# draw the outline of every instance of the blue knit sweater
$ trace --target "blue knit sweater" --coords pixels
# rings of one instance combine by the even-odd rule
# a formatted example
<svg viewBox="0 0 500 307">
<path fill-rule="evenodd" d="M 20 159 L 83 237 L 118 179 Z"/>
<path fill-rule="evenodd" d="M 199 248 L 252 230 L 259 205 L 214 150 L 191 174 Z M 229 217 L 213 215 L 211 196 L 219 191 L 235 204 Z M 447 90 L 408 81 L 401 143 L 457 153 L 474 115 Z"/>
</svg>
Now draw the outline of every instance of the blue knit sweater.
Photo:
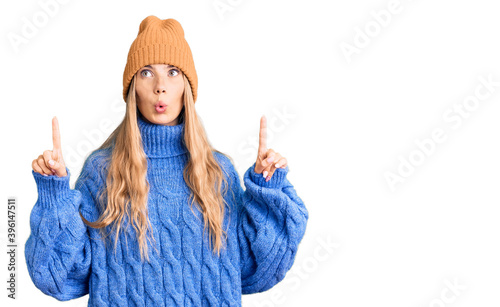
<svg viewBox="0 0 500 307">
<path fill-rule="evenodd" d="M 139 116 L 138 123 L 148 164 L 147 179 L 150 185 L 148 200 L 148 215 L 156 242 L 156 250 L 150 245 L 148 249 L 150 262 L 141 260 L 134 226 L 125 231 L 122 226 L 115 251 L 113 236 L 112 244 L 103 242 L 98 230 L 84 225 L 79 212 L 89 221 L 96 221 L 102 211 L 97 204 L 97 192 L 105 183 L 106 166 L 103 157 L 110 154 L 110 149 L 97 150 L 88 155 L 74 189 L 69 188 L 70 171 L 66 177 L 44 176 L 32 171 L 38 189 L 38 197 L 30 216 L 31 233 L 25 245 L 25 255 L 29 273 L 34 285 L 44 293 L 62 301 L 73 299 L 89 294 L 89 306 L 241 306 L 241 295 L 266 291 L 282 280 L 293 264 L 298 246 L 304 235 L 308 218 L 308 211 L 287 178 L 288 167 L 276 170 L 271 180 L 266 182 L 262 175 L 254 172 L 255 163 L 246 171 L 243 180 L 247 190 L 242 189 L 238 173 L 228 158 L 216 152 L 214 156 L 224 172 L 231 190 L 225 197 L 227 203 L 223 225 L 227 235 L 226 248 L 221 251 L 220 257 L 213 253 L 209 241 L 208 229 L 204 232 L 203 216 L 195 206 L 191 210 L 188 200 L 190 191 L 182 176 L 189 154 L 183 142 L 184 122 L 173 127 L 147 123 Z"/>
</svg>

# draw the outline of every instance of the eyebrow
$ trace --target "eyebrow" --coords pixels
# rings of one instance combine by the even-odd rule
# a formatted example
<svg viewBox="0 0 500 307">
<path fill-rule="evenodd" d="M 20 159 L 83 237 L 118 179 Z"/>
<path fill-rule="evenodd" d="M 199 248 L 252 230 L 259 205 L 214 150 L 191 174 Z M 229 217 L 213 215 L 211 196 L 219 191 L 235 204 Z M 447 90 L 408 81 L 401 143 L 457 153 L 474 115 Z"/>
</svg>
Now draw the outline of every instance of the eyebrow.
<svg viewBox="0 0 500 307">
<path fill-rule="evenodd" d="M 168 65 L 167 68 L 167 69 L 170 68 L 176 68 L 176 67 L 172 65 Z M 145 67 L 153 69 L 154 68 L 150 65 L 145 65 L 147 66 L 143 66 Z"/>
</svg>

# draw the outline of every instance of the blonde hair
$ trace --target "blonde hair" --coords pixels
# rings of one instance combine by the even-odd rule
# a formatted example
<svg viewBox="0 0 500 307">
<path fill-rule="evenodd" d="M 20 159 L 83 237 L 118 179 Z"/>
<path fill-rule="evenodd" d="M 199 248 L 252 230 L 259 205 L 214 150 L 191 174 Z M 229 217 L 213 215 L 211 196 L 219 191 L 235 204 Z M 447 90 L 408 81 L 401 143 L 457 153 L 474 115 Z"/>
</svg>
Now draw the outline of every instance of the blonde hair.
<svg viewBox="0 0 500 307">
<path fill-rule="evenodd" d="M 125 118 L 97 150 L 112 148 L 112 154 L 106 158 L 108 162 L 108 171 L 105 188 L 100 191 L 99 202 L 102 214 L 96 222 L 89 222 L 80 214 L 84 223 L 93 228 L 100 229 L 103 236 L 107 237 L 103 229 L 112 223 L 115 234 L 115 253 L 119 233 L 125 216 L 134 224 L 140 249 L 141 261 L 145 257 L 149 262 L 147 235 L 149 233 L 154 241 L 153 230 L 148 218 L 147 205 L 149 186 L 146 178 L 147 172 L 147 158 L 142 146 L 142 140 L 137 121 L 137 110 L 135 84 L 135 75 L 131 81 L 130 89 L 126 100 L 127 104 Z M 219 255 L 228 234 L 222 229 L 226 201 L 223 196 L 227 191 L 228 185 L 221 191 L 223 182 L 227 183 L 221 168 L 217 162 L 212 151 L 217 152 L 232 160 L 229 156 L 213 148 L 208 140 L 205 130 L 196 113 L 191 87 L 187 77 L 183 74 L 184 83 L 183 108 L 179 116 L 179 123 L 184 121 L 184 141 L 189 153 L 188 161 L 183 172 L 184 180 L 191 191 L 190 200 L 191 212 L 195 201 L 199 205 L 199 209 L 204 218 L 204 232 L 209 227 L 210 235 L 210 245 L 214 241 L 213 252 Z"/>
</svg>

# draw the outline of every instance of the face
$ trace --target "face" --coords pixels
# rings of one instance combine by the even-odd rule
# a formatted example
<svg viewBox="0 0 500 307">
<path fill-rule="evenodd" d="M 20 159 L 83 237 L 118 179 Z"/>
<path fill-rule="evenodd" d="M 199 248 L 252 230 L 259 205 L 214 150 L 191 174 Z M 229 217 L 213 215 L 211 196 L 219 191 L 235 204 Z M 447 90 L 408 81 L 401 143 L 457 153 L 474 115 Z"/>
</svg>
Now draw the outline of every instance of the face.
<svg viewBox="0 0 500 307">
<path fill-rule="evenodd" d="M 138 70 L 135 76 L 135 85 L 137 106 L 140 112 L 146 120 L 151 123 L 170 126 L 178 124 L 178 117 L 183 107 L 183 96 L 184 88 L 183 73 L 175 66 L 163 64 L 147 65 Z"/>
</svg>

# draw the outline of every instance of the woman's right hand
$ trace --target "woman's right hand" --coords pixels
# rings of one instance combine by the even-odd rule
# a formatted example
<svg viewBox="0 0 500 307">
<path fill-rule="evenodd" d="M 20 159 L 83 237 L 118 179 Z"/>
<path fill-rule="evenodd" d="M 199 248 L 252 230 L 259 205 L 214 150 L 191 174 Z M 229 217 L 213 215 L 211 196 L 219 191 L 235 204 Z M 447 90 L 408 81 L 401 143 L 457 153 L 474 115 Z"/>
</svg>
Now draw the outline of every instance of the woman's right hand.
<svg viewBox="0 0 500 307">
<path fill-rule="evenodd" d="M 58 121 L 55 116 L 52 120 L 52 128 L 53 146 L 53 150 L 47 150 L 43 152 L 43 154 L 34 159 L 32 163 L 32 167 L 34 171 L 45 176 L 52 175 L 56 175 L 59 177 L 63 177 L 67 176 L 66 166 L 65 165 L 62 154 L 59 127 Z"/>
</svg>

